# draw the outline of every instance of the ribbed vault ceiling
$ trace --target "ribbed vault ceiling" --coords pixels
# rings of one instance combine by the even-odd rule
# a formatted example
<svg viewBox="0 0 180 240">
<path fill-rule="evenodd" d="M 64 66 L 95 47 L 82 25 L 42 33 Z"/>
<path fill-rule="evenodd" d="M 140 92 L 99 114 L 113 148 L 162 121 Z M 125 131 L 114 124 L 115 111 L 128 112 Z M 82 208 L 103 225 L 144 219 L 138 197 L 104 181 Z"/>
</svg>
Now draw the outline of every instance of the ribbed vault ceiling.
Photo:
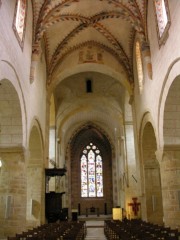
<svg viewBox="0 0 180 240">
<path fill-rule="evenodd" d="M 87 121 L 96 122 L 113 132 L 123 117 L 125 107 L 125 99 L 126 91 L 131 94 L 129 90 L 133 85 L 133 47 L 135 38 L 137 34 L 141 41 L 146 41 L 146 14 L 147 0 L 33 0 L 32 3 L 34 16 L 33 43 L 33 55 L 40 55 L 42 50 L 45 56 L 47 77 L 46 81 L 47 89 L 50 89 L 49 98 L 53 93 L 55 101 L 56 119 L 60 128 L 59 132 L 66 132 L 70 129 L 74 129 L 73 124 L 78 126 Z M 91 78 L 93 85 L 93 93 L 90 95 L 85 93 L 85 82 L 87 78 Z M 84 68 L 87 71 L 79 71 Z"/>
<path fill-rule="evenodd" d="M 112 56 L 116 56 L 119 62 L 123 66 L 129 77 L 129 81 L 133 81 L 132 72 L 132 49 L 135 32 L 139 33 L 140 36 L 145 39 L 146 27 L 146 0 L 66 0 L 33 0 L 34 16 L 34 38 L 33 40 L 34 52 L 38 52 L 38 48 L 42 39 L 45 39 L 45 45 L 48 77 L 50 77 L 57 66 L 70 54 L 77 49 L 90 44 L 92 46 L 97 46 L 104 51 L 109 52 Z"/>
</svg>

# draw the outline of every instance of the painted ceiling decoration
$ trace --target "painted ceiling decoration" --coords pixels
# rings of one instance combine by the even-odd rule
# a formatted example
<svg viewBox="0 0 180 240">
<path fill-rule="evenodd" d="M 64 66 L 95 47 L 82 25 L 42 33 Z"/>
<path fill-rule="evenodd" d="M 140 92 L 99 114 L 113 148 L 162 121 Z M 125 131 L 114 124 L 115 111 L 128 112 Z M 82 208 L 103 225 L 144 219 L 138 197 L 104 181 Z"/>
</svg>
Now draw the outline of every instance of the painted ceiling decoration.
<svg viewBox="0 0 180 240">
<path fill-rule="evenodd" d="M 48 83 L 50 84 L 52 80 L 52 76 L 54 72 L 70 54 L 76 51 L 82 51 L 82 48 L 87 47 L 91 47 L 98 48 L 100 53 L 106 52 L 114 57 L 123 67 L 128 77 L 129 82 L 133 83 L 132 63 L 133 65 L 132 54 L 135 35 L 137 32 L 142 42 L 146 42 L 146 12 L 147 0 L 34 0 L 32 1 L 34 16 L 34 27 L 33 50 L 33 55 L 40 55 L 41 43 L 43 39 L 45 46 L 45 50 L 47 69 Z M 95 63 L 98 59 L 94 59 Z"/>
</svg>

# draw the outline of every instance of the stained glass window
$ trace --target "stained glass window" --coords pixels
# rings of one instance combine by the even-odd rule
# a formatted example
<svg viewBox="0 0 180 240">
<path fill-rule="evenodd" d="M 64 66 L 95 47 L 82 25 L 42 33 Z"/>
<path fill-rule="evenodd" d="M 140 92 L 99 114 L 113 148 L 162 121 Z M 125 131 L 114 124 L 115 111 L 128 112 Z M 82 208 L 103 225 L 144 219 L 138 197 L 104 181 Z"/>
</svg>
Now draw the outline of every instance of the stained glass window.
<svg viewBox="0 0 180 240">
<path fill-rule="evenodd" d="M 138 40 L 136 43 L 136 62 L 137 66 L 138 80 L 140 94 L 142 92 L 143 88 L 143 71 L 142 60 L 141 53 L 140 44 Z"/>
<path fill-rule="evenodd" d="M 81 197 L 103 197 L 103 165 L 102 158 L 100 152 L 100 151 L 93 143 L 89 143 L 84 149 L 81 156 Z"/>
<path fill-rule="evenodd" d="M 155 5 L 155 9 L 157 20 L 157 24 L 159 36 L 159 39 L 164 38 L 164 36 L 168 30 L 170 25 L 170 20 L 169 13 L 168 4 L 167 0 L 154 0 Z"/>
<path fill-rule="evenodd" d="M 25 26 L 26 13 L 27 5 L 27 0 L 17 0 L 16 5 L 15 15 L 13 27 L 16 34 L 18 38 L 21 44 L 23 42 Z"/>
</svg>

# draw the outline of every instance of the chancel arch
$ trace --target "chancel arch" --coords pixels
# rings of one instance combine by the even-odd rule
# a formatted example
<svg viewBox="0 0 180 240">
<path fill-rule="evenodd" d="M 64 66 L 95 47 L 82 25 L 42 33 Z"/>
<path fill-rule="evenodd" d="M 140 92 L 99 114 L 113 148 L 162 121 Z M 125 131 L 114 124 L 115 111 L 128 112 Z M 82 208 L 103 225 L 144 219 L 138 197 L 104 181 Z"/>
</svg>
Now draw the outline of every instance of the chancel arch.
<svg viewBox="0 0 180 240">
<path fill-rule="evenodd" d="M 80 214 L 84 215 L 90 212 L 92 208 L 95 208 L 96 213 L 103 214 L 110 214 L 112 211 L 113 198 L 112 187 L 112 150 L 109 141 L 105 135 L 98 129 L 92 125 L 87 125 L 78 132 L 77 133 L 72 140 L 70 146 L 70 162 L 71 170 L 70 168 L 71 174 L 71 209 L 78 209 Z M 97 150 L 101 157 L 102 161 L 102 192 L 101 196 L 98 196 L 97 192 L 93 194 L 90 194 L 89 187 L 90 177 L 88 180 L 88 196 L 82 195 L 82 183 L 81 178 L 83 177 L 82 172 L 81 166 L 82 161 L 83 151 L 90 149 L 91 147 Z M 97 181 L 96 186 L 97 188 Z"/>
<path fill-rule="evenodd" d="M 115 79 L 126 89 L 130 96 L 132 95 L 132 87 L 130 83 L 128 82 L 128 78 L 126 74 L 120 65 L 116 65 L 118 66 L 116 67 L 122 71 L 118 71 L 111 66 L 107 66 L 95 63 L 91 63 L 81 64 L 74 65 L 74 62 L 72 66 L 67 65 L 68 67 L 69 68 L 65 68 L 62 72 L 58 73 L 58 71 L 53 77 L 53 81 L 49 87 L 48 89 L 51 94 L 55 88 L 65 79 L 77 74 L 81 73 L 83 74 L 87 72 L 90 72 L 105 75 L 103 76 L 108 76 L 109 78 L 113 78 Z"/>
<path fill-rule="evenodd" d="M 142 179 L 144 179 L 142 192 L 143 194 L 142 203 L 143 201 L 142 210 L 142 216 L 145 220 L 159 224 L 163 224 L 163 214 L 162 195 L 161 178 L 160 169 L 160 165 L 156 157 L 157 144 L 154 129 L 151 123 L 152 122 L 147 122 L 144 127 L 142 134 L 142 144 L 141 142 L 142 154 L 141 156 L 142 160 Z"/>
</svg>

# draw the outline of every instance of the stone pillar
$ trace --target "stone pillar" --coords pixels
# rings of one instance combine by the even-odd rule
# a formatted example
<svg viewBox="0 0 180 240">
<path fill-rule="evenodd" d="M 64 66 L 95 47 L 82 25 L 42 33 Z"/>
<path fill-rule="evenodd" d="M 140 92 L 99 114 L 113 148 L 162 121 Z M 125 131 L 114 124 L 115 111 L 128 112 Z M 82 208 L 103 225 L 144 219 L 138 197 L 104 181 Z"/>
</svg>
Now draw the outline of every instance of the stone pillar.
<svg viewBox="0 0 180 240">
<path fill-rule="evenodd" d="M 127 205 L 130 201 L 131 202 L 132 197 L 136 197 L 140 194 L 139 193 L 137 186 L 137 182 L 136 165 L 135 153 L 134 140 L 134 134 L 133 123 L 131 122 L 125 122 L 125 137 L 126 153 L 127 163 L 127 167 L 124 167 L 127 169 L 125 173 L 126 175 L 126 184 L 127 190 L 126 188 L 126 193 Z"/>
<path fill-rule="evenodd" d="M 1 198 L 0 205 L 0 240 L 8 236 L 15 235 L 15 233 L 24 231 L 26 228 L 26 173 L 26 169 L 24 155 L 24 149 L 20 147 L 6 147 L 4 148 L 0 148 L 0 153 L 2 161 L 2 165 L 0 175 L 0 200 Z"/>
<path fill-rule="evenodd" d="M 164 218 L 164 222 L 166 226 L 169 226 L 173 228 L 178 228 L 180 231 L 180 170 L 179 172 L 180 166 L 180 150 L 179 146 L 174 146 L 170 145 L 172 146 L 165 146 L 164 148 L 164 152 L 161 165 L 162 190 L 163 198 Z"/>
</svg>

